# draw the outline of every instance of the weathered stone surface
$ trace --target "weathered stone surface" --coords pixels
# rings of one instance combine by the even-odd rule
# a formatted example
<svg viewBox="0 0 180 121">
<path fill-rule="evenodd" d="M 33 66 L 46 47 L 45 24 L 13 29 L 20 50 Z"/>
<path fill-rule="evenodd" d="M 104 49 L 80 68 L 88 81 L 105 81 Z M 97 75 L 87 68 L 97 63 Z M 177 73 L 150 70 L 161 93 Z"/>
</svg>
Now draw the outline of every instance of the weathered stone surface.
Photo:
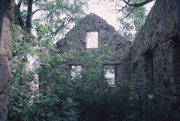
<svg viewBox="0 0 180 121">
<path fill-rule="evenodd" d="M 59 48 L 62 52 L 66 52 L 68 50 L 73 49 L 78 51 L 86 49 L 86 33 L 93 31 L 98 31 L 99 35 L 98 34 L 99 47 L 104 45 L 108 45 L 110 47 L 108 51 L 112 53 L 111 57 L 104 55 L 107 64 L 118 64 L 117 73 L 118 83 L 124 80 L 130 79 L 135 81 L 135 92 L 141 96 L 147 97 L 151 96 L 154 105 L 157 109 L 155 109 L 156 116 L 151 118 L 152 120 L 175 121 L 179 121 L 180 119 L 179 115 L 180 109 L 180 42 L 178 34 L 179 32 L 177 25 L 179 22 L 177 18 L 177 11 L 180 6 L 177 6 L 175 0 L 156 0 L 155 4 L 149 14 L 146 20 L 145 24 L 141 29 L 134 41 L 133 44 L 116 31 L 111 25 L 108 25 L 106 21 L 96 15 L 92 14 L 88 15 L 82 20 L 61 40 L 57 44 Z M 75 44 L 69 48 L 67 45 L 68 42 L 72 42 Z M 162 118 L 162 114 L 167 115 Z M 77 64 L 79 62 L 72 62 Z"/>
<path fill-rule="evenodd" d="M 136 81 L 136 90 L 139 94 L 147 96 L 152 94 L 154 97 L 155 104 L 157 107 L 156 111 L 157 115 L 156 120 L 173 121 L 180 120 L 178 116 L 177 116 L 180 110 L 178 106 L 172 110 L 172 105 L 177 104 L 179 96 L 177 93 L 180 89 L 174 81 L 180 81 L 178 77 L 180 70 L 180 55 L 176 55 L 178 53 L 180 54 L 180 47 L 178 43 L 180 43 L 179 39 L 174 37 L 176 34 L 176 27 L 177 23 L 176 18 L 176 7 L 175 0 L 157 0 L 155 4 L 149 14 L 144 25 L 141 30 L 137 35 L 132 47 L 132 56 L 131 79 Z M 164 117 L 159 115 L 166 113 L 170 116 Z M 173 114 L 174 116 L 170 115 L 174 110 Z M 176 75 L 173 73 L 177 72 Z M 176 71 L 173 70 L 176 69 Z"/>
<path fill-rule="evenodd" d="M 133 44 L 117 32 L 115 30 L 111 25 L 108 25 L 106 21 L 96 15 L 92 14 L 88 15 L 82 20 L 61 40 L 57 44 L 59 48 L 62 52 L 66 52 L 67 50 L 72 49 L 77 50 L 77 51 L 86 49 L 86 33 L 93 31 L 98 31 L 99 35 L 98 34 L 99 47 L 104 45 L 108 45 L 110 47 L 108 51 L 112 53 L 111 57 L 104 56 L 108 64 L 118 64 L 117 71 L 118 84 L 123 80 L 131 79 L 135 81 L 135 87 L 137 94 L 147 97 L 152 96 L 154 101 L 154 105 L 157 107 L 156 112 L 157 113 L 156 117 L 151 117 L 155 120 L 174 121 L 180 120 L 178 114 L 180 111 L 179 105 L 180 103 L 180 68 L 180 42 L 179 37 L 177 33 L 179 32 L 177 26 L 178 22 L 176 14 L 176 8 L 176 4 L 175 0 L 157 0 L 155 4 L 149 14 L 146 20 L 145 24 L 141 29 L 134 41 Z M 75 44 L 70 47 L 66 47 L 68 42 L 72 42 Z M 159 116 L 166 112 L 169 116 L 165 117 Z M 171 111 L 173 112 L 173 116 L 171 115 Z M 77 64 L 79 62 L 73 62 Z"/>
<path fill-rule="evenodd" d="M 131 41 L 125 38 L 119 33 L 110 25 L 103 19 L 100 17 L 92 13 L 88 15 L 83 19 L 70 31 L 66 34 L 65 38 L 64 38 L 57 42 L 57 44 L 61 52 L 66 52 L 71 49 L 76 51 L 77 53 L 82 50 L 86 50 L 86 38 L 87 32 L 91 32 L 96 31 L 98 32 L 98 46 L 100 47 L 105 46 L 105 45 L 109 47 L 108 52 L 112 53 L 112 55 L 102 55 L 103 60 L 105 64 L 113 64 L 117 65 L 117 84 L 124 80 L 126 80 L 130 79 L 130 59 Z M 75 64 L 83 64 L 80 62 L 75 62 L 72 60 L 68 63 Z M 72 44 L 71 46 L 67 46 L 69 42 L 74 44 Z M 98 50 L 95 48 L 90 50 L 95 51 Z"/>
</svg>

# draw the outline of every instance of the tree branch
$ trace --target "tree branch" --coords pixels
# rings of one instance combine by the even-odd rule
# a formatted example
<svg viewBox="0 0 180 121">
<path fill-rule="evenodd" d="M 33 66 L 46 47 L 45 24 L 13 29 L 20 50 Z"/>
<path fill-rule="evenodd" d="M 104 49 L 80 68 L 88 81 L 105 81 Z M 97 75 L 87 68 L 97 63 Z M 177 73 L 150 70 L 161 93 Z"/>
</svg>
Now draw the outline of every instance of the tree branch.
<svg viewBox="0 0 180 121">
<path fill-rule="evenodd" d="M 57 34 L 61 29 L 63 27 L 67 29 L 70 29 L 66 27 L 68 26 L 67 25 L 74 19 L 70 18 L 67 22 L 64 21 L 59 28 L 55 31 L 50 34 L 53 35 L 51 34 L 57 35 Z"/>
<path fill-rule="evenodd" d="M 26 20 L 26 28 L 29 33 L 31 31 L 32 23 L 32 12 L 33 0 L 29 0 L 28 3 L 27 15 Z"/>
<path fill-rule="evenodd" d="M 22 4 L 22 1 L 24 0 L 19 0 L 18 4 L 15 4 L 15 13 L 16 11 L 15 18 L 16 18 L 15 21 L 20 25 L 23 30 L 24 28 L 24 22 L 22 18 L 20 8 Z"/>
<path fill-rule="evenodd" d="M 149 3 L 150 2 L 154 1 L 152 0 L 146 0 L 143 2 L 139 3 L 135 3 L 131 4 L 130 1 L 132 0 L 125 1 L 127 0 L 123 0 L 123 2 L 125 2 L 128 6 L 135 7 L 140 7 Z"/>
<path fill-rule="evenodd" d="M 131 0 L 124 0 L 122 1 L 126 4 L 120 9 L 119 9 L 117 13 L 123 10 L 129 6 L 131 8 L 133 8 L 131 10 L 122 20 L 125 18 L 127 18 L 134 10 L 135 9 L 139 7 L 143 6 L 149 3 L 150 2 L 154 1 L 152 0 L 145 0 L 144 2 L 138 3 L 131 3 L 130 4 Z"/>
<path fill-rule="evenodd" d="M 43 10 L 49 10 L 47 9 L 43 8 L 45 9 L 42 8 L 40 9 L 36 9 L 38 10 L 33 11 L 31 15 L 33 15 L 37 12 Z"/>
<path fill-rule="evenodd" d="M 126 18 L 134 11 L 135 7 L 134 6 L 131 10 L 122 20 Z"/>
<path fill-rule="evenodd" d="M 123 7 L 116 12 L 118 13 L 123 10 L 127 7 L 127 3 L 125 6 L 121 6 Z"/>
<path fill-rule="evenodd" d="M 20 8 L 23 0 L 19 0 L 18 4 L 17 5 L 18 8 Z"/>
</svg>

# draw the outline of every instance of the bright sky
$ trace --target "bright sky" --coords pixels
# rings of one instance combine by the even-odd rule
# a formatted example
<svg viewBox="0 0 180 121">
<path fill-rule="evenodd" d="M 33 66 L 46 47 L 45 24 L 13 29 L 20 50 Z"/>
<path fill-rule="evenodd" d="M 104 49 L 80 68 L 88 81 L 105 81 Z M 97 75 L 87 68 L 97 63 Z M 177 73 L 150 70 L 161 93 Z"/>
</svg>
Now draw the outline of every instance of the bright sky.
<svg viewBox="0 0 180 121">
<path fill-rule="evenodd" d="M 114 6 L 114 2 L 110 2 L 107 0 L 103 0 L 103 2 L 101 2 L 98 0 L 88 0 L 88 6 L 85 10 L 85 11 L 87 14 L 92 13 L 94 13 L 106 20 L 110 25 L 114 26 L 116 30 L 118 30 L 120 26 L 120 22 L 117 21 L 117 18 L 122 16 L 121 13 L 116 13 L 118 12 L 114 10 L 119 9 L 119 8 Z M 152 2 L 150 3 L 145 6 L 148 14 L 148 12 L 149 12 L 154 3 L 155 2 Z"/>
<path fill-rule="evenodd" d="M 113 26 L 117 30 L 119 29 L 121 25 L 120 26 L 120 22 L 117 21 L 117 18 L 121 18 L 122 16 L 122 14 L 121 13 L 117 13 L 117 11 L 115 10 L 119 9 L 119 7 L 115 6 L 114 2 L 108 2 L 111 0 L 86 0 L 88 1 L 87 4 L 87 8 L 85 5 L 84 9 L 86 13 L 87 14 L 94 13 L 106 20 L 108 23 L 109 24 Z M 147 10 L 147 14 L 149 12 L 154 3 L 155 2 L 152 2 L 150 3 L 145 6 Z M 35 18 L 38 18 L 40 16 L 40 12 L 39 14 L 36 14 Z M 72 4 L 74 0 L 68 0 L 68 2 L 72 2 Z M 16 0 L 15 0 L 16 2 L 18 1 Z"/>
</svg>

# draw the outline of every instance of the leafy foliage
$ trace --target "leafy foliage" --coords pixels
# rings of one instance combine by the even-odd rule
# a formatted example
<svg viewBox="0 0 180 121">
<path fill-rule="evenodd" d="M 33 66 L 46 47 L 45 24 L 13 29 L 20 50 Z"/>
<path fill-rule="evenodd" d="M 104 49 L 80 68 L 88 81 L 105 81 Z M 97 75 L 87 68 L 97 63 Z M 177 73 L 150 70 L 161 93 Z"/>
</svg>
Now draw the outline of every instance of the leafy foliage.
<svg viewBox="0 0 180 121">
<path fill-rule="evenodd" d="M 42 62 L 41 68 L 38 69 L 38 73 L 40 73 L 40 81 L 38 82 L 35 81 L 34 84 L 39 82 L 39 88 L 34 90 L 31 88 L 33 85 L 31 81 L 27 81 L 25 77 L 33 77 L 29 73 L 22 77 L 26 83 L 22 84 L 18 83 L 18 81 L 14 80 L 17 77 L 11 79 L 11 89 L 9 95 L 9 108 L 10 112 L 9 116 L 9 120 L 20 121 L 51 121 L 49 120 L 58 121 L 96 121 L 109 121 L 120 120 L 126 118 L 127 113 L 122 106 L 130 106 L 128 103 L 130 103 L 130 86 L 128 83 L 121 86 L 123 87 L 114 92 L 102 78 L 102 74 L 100 70 L 100 66 L 102 66 L 102 62 L 100 56 L 95 55 L 93 55 L 91 51 L 84 51 L 80 54 L 85 55 L 84 58 L 76 58 L 84 63 L 86 69 L 81 72 L 82 76 L 74 79 L 70 78 L 69 73 L 67 70 L 67 66 L 62 64 L 67 60 L 73 58 L 74 60 L 73 52 L 69 52 L 64 54 L 57 54 L 57 53 L 43 57 Z M 99 55 L 102 53 L 106 53 L 104 48 L 99 51 Z M 116 95 L 123 91 L 122 95 Z M 124 108 L 128 110 L 130 108 L 126 107 Z M 122 104 L 126 102 L 126 104 L 122 105 Z"/>
<path fill-rule="evenodd" d="M 135 33 L 138 32 L 145 22 L 146 16 L 146 10 L 144 6 L 136 8 L 130 7 L 132 6 L 128 6 L 126 7 L 120 11 L 124 14 L 124 18 L 119 18 L 120 23 L 122 24 L 122 29 L 121 27 L 119 31 L 123 33 L 124 36 L 130 39 L 133 39 L 135 37 Z M 140 3 L 144 1 L 145 0 L 132 0 L 131 4 L 132 2 L 132 4 L 135 3 Z"/>
<path fill-rule="evenodd" d="M 17 0 L 16 2 L 14 11 L 15 15 L 15 24 L 20 26 L 22 29 L 28 31 L 30 34 L 33 29 L 33 27 L 37 25 L 37 22 L 40 26 L 42 23 L 47 25 L 48 23 L 49 31 L 50 29 L 49 35 L 54 35 L 54 36 L 58 34 L 60 35 L 75 23 L 78 22 L 81 17 L 85 14 L 82 8 L 85 4 L 85 1 L 83 0 L 74 0 L 71 2 L 70 2 L 66 0 Z"/>
<path fill-rule="evenodd" d="M 21 64 L 16 67 L 15 74 L 12 75 L 11 82 L 11 89 L 9 95 L 9 120 L 18 121 L 123 121 L 121 120 L 128 121 L 139 121 L 141 118 L 142 109 L 145 104 L 139 104 L 140 100 L 133 95 L 132 90 L 133 85 L 132 81 L 126 81 L 122 83 L 120 87 L 114 88 L 108 86 L 106 81 L 103 78 L 101 69 L 103 65 L 102 56 L 101 58 L 102 53 L 107 53 L 107 46 L 99 49 L 95 55 L 92 51 L 82 51 L 80 54 L 83 56 L 79 58 L 73 50 L 63 54 L 59 54 L 57 48 L 51 49 L 52 53 L 53 54 L 49 54 L 41 56 L 41 66 L 35 72 L 29 73 Z M 75 78 L 70 78 L 70 72 L 69 67 L 65 63 L 70 59 L 75 59 L 76 61 L 80 61 L 84 65 L 80 75 Z M 34 74 L 39 74 L 39 81 L 35 80 L 32 82 Z M 24 83 L 19 83 L 19 76 L 21 76 L 21 82 Z M 21 72 L 18 76 L 17 72 Z M 23 72 L 19 69 L 20 66 Z"/>
</svg>

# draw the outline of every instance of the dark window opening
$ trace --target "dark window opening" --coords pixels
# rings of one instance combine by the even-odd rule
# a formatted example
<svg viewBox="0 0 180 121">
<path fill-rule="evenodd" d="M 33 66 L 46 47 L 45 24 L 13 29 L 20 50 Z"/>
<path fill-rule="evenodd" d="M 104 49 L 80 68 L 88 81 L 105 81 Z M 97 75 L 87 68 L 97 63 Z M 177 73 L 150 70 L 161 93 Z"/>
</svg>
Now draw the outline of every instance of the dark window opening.
<svg viewBox="0 0 180 121">
<path fill-rule="evenodd" d="M 108 84 L 113 85 L 117 84 L 116 83 L 116 79 L 117 73 L 116 65 L 104 65 L 103 69 L 104 77 Z"/>
</svg>

